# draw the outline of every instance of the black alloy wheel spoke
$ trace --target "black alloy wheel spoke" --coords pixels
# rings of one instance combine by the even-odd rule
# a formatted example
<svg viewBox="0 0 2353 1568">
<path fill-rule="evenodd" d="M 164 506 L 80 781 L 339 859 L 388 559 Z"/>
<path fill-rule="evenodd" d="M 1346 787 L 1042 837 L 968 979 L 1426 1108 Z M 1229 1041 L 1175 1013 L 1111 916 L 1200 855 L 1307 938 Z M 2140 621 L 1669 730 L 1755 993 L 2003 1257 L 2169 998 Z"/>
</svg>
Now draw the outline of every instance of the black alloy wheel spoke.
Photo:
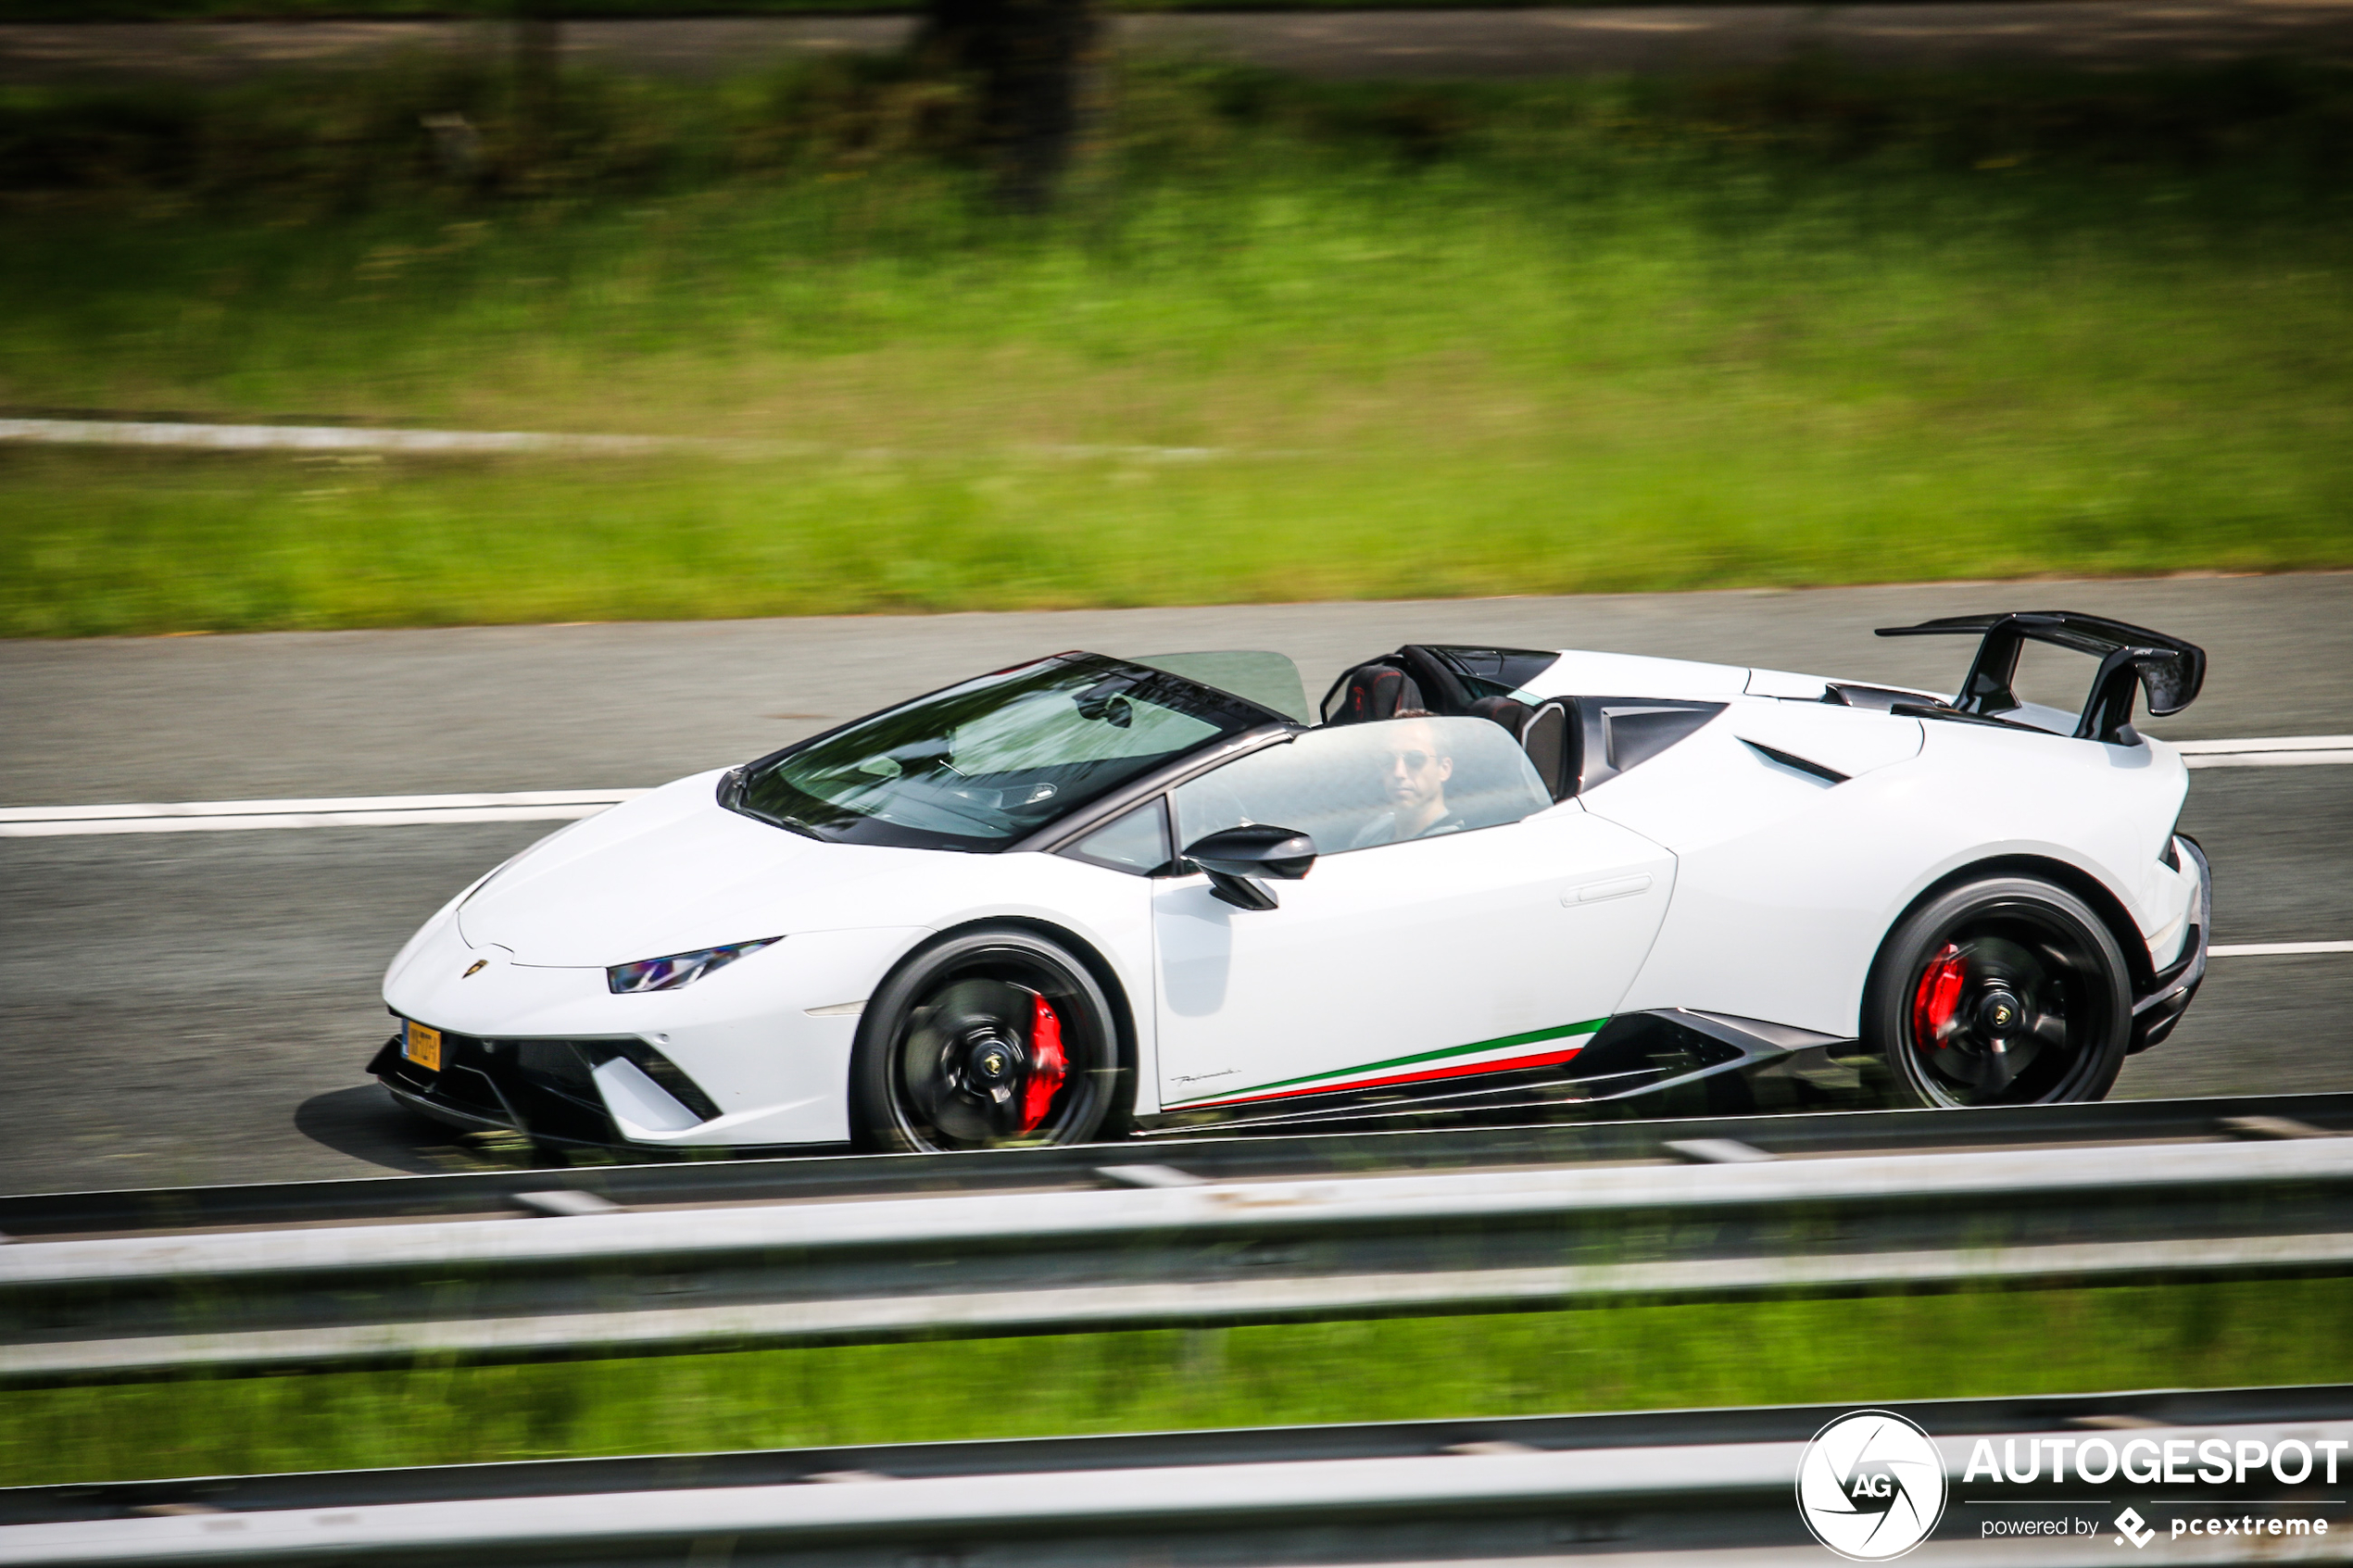
<svg viewBox="0 0 2353 1568">
<path fill-rule="evenodd" d="M 1958 883 L 1928 896 L 1893 929 L 1865 994 L 1863 1035 L 1892 1074 L 1891 1092 L 1895 1102 L 1930 1108 L 2088 1102 L 2106 1097 L 2133 1047 L 2133 972 L 2127 959 L 2133 935 L 2065 886 L 2035 875 L 2003 872 Z"/>
<path fill-rule="evenodd" d="M 1976 1085 L 1981 1094 L 1990 1097 L 1997 1096 L 2018 1077 L 2018 1064 L 2012 1060 L 2007 1050 L 1996 1051 L 1989 1048 L 1980 1055 L 1981 1070 Z"/>
<path fill-rule="evenodd" d="M 949 934 L 909 957 L 869 1002 L 849 1064 L 853 1137 L 870 1146 L 909 1152 L 937 1152 L 1080 1143 L 1126 1134 L 1135 1076 L 1113 997 L 1087 960 L 1035 931 L 1008 922 Z"/>
<path fill-rule="evenodd" d="M 2070 1015 L 2070 992 L 2082 992 L 2091 957 L 2029 912 L 1982 911 L 1952 932 L 1940 961 L 1957 966 L 1961 983 L 1936 1039 L 1914 1041 L 1915 1059 L 1939 1098 L 1958 1105 L 2026 1102 L 2045 1098 L 2074 1073 L 2087 1052 L 2086 1034 Z M 1925 971 L 1914 985 L 1924 988 L 1930 983 Z"/>
<path fill-rule="evenodd" d="M 986 1143 L 1000 1140 L 1014 1129 L 1018 1086 L 1024 1064 L 1021 1040 L 1029 995 L 1000 981 L 969 976 L 944 986 L 921 1011 L 924 1024 L 910 1035 L 908 1057 L 910 1096 L 939 1132 L 962 1143 Z"/>
<path fill-rule="evenodd" d="M 1051 1109 L 1040 1125 L 1028 1126 L 1030 1080 L 1040 1069 L 1032 1037 L 1038 1001 L 1043 992 L 998 977 L 966 974 L 942 986 L 912 1013 L 898 1060 L 908 1109 L 939 1138 L 956 1147 L 986 1147 L 1050 1133 L 1054 1119 Z"/>
<path fill-rule="evenodd" d="M 1966 1047 L 1948 1044 L 1932 1066 L 1939 1076 L 1969 1090 L 1984 1091 L 1993 1088 L 1993 1058 L 1990 1052 Z"/>
<path fill-rule="evenodd" d="M 2056 1011 L 2045 1010 L 2031 1013 L 2025 1035 L 2032 1040 L 2059 1048 L 2065 1048 L 2068 1039 L 2068 1024 L 2064 1015 Z"/>
<path fill-rule="evenodd" d="M 900 1076 L 912 1109 L 925 1121 L 937 1125 L 947 1087 L 941 1076 L 940 1060 L 946 1045 L 946 1036 L 935 1023 L 937 1007 L 926 1006 L 913 1010 L 900 1055 Z"/>
</svg>

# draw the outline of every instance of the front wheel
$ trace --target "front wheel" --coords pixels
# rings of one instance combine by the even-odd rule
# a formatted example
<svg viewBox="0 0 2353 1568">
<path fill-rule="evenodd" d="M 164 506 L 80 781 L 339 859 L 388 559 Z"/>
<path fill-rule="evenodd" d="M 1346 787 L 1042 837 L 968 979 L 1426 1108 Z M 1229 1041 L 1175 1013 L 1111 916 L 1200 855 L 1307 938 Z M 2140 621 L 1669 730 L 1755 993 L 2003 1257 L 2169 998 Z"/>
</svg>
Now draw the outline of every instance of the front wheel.
<svg viewBox="0 0 2353 1568">
<path fill-rule="evenodd" d="M 1085 964 L 1057 943 L 1019 927 L 990 927 L 961 934 L 917 953 L 884 982 L 863 1012 L 852 1062 L 849 1085 L 853 1125 L 863 1147 L 901 1151 L 937 1151 L 1088 1142 L 1114 1134 L 1124 1123 L 1132 1095 L 1109 999 Z"/>
<path fill-rule="evenodd" d="M 1864 1039 L 1888 1064 L 1902 1099 L 1924 1107 L 1961 1107 L 2095 1101 L 2105 1097 L 2121 1067 L 2129 1038 L 2131 989 L 2124 954 L 2103 921 L 2076 895 L 2040 879 L 2003 875 L 1966 884 L 1932 897 L 1897 923 L 1875 963 L 1863 1007 Z"/>
</svg>

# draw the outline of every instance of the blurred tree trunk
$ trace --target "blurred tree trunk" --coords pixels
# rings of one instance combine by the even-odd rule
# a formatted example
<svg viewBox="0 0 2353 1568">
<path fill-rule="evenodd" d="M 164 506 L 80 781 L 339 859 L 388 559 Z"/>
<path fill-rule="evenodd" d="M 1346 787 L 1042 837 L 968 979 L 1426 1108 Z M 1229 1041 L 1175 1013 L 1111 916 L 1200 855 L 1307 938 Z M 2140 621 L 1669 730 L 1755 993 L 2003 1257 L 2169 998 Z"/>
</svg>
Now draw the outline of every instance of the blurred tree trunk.
<svg viewBox="0 0 2353 1568">
<path fill-rule="evenodd" d="M 512 79 L 517 122 L 527 157 L 535 162 L 552 138 L 558 86 L 560 26 L 560 0 L 513 0 Z"/>
<path fill-rule="evenodd" d="M 1027 212 L 1048 208 L 1078 148 L 1086 111 L 1087 80 L 1097 43 L 1098 24 L 1090 0 L 930 0 L 914 45 L 919 55 L 971 82 L 977 95 L 978 132 L 998 175 L 1000 194 L 1010 206 Z"/>
</svg>

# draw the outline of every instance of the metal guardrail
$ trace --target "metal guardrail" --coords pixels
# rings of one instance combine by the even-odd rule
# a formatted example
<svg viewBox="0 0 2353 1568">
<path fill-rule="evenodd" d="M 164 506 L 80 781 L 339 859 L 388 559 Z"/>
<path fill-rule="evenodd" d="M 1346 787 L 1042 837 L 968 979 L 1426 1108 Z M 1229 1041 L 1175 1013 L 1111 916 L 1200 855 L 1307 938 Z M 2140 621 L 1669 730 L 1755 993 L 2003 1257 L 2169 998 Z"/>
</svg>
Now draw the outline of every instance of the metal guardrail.
<svg viewBox="0 0 2353 1568">
<path fill-rule="evenodd" d="M 0 1490 L 0 1565 L 272 1563 L 353 1558 L 392 1563 L 727 1561 L 734 1564 L 1036 1563 L 1074 1567 L 1149 1560 L 1176 1568 L 1246 1561 L 1327 1563 L 1565 1559 L 1591 1567 L 1693 1562 L 1736 1553 L 1740 1562 L 1818 1565 L 1793 1500 L 1804 1443 L 1846 1407 L 1785 1407 L 653 1457 Z M 2082 1538 L 1986 1537 L 1984 1520 L 2098 1502 L 2100 1523 L 2130 1504 L 2163 1526 L 2165 1504 L 2145 1487 L 2117 1481 L 2096 1500 L 2049 1481 L 1991 1487 L 1964 1479 L 1976 1447 L 2108 1433 L 2201 1441 L 2353 1440 L 2353 1386 L 2152 1392 L 1893 1405 L 1938 1442 L 1952 1498 L 1940 1530 L 1913 1561 L 2022 1567 L 2082 1562 Z M 2285 1509 L 2331 1523 L 2329 1536 L 2167 1543 L 2166 1561 L 2342 1561 L 2353 1555 L 2344 1489 L 2314 1469 L 2301 1485 L 2284 1485 L 2259 1469 L 2236 1485 L 2195 1488 L 2214 1510 Z"/>
<path fill-rule="evenodd" d="M 472 1219 L 26 1243 L 0 1249 L 0 1380 L 25 1382 L 407 1362 L 420 1356 L 486 1360 L 930 1336 L 1551 1307 L 1614 1298 L 1688 1298 L 2353 1271 L 2353 1140 L 2275 1115 L 2238 1126 L 2273 1138 L 1746 1160 L 1756 1146 L 1686 1137 L 1668 1146 L 1696 1161 L 1194 1182 L 1174 1167 L 1101 1167 L 1120 1186 L 779 1202 L 640 1212 L 548 1201 L 538 1219 Z"/>
<path fill-rule="evenodd" d="M 2227 1123 L 2254 1116 L 2290 1120 L 2326 1131 L 2353 1134 L 2353 1093 L 2130 1101 L 1959 1110 L 1870 1110 L 1455 1128 L 1155 1138 L 1148 1147 L 1131 1143 L 936 1155 L 824 1155 L 496 1171 L 157 1189 L 0 1195 L 0 1236 L 24 1240 L 136 1233 L 510 1214 L 538 1193 L 577 1190 L 623 1207 L 777 1202 L 836 1198 L 1101 1186 L 1103 1165 L 1139 1159 L 1166 1163 L 1207 1180 L 1244 1180 L 1393 1171 L 1625 1162 L 1660 1159 L 1669 1142 L 1729 1138 L 1780 1157 L 2102 1142 L 2140 1143 L 2228 1136 Z"/>
</svg>

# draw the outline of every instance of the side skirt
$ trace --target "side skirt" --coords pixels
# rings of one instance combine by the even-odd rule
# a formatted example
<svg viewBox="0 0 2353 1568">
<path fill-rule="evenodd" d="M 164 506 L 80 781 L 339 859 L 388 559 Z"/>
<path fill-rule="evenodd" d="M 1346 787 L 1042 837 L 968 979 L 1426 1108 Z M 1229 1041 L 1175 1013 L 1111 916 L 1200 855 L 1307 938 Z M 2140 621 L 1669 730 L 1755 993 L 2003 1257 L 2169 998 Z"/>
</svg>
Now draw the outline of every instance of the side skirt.
<svg viewBox="0 0 2353 1568">
<path fill-rule="evenodd" d="M 1203 1130 L 1311 1129 L 1339 1124 L 1361 1131 L 1382 1125 L 1489 1124 L 1541 1119 L 1565 1121 L 1875 1107 L 1886 1102 L 1880 1075 L 1857 1042 L 1762 1021 L 1678 1008 L 1616 1015 L 1559 1062 L 1418 1083 L 1399 1083 L 1219 1107 L 1176 1110 L 1138 1122 L 1138 1137 L 1194 1134 Z"/>
</svg>

